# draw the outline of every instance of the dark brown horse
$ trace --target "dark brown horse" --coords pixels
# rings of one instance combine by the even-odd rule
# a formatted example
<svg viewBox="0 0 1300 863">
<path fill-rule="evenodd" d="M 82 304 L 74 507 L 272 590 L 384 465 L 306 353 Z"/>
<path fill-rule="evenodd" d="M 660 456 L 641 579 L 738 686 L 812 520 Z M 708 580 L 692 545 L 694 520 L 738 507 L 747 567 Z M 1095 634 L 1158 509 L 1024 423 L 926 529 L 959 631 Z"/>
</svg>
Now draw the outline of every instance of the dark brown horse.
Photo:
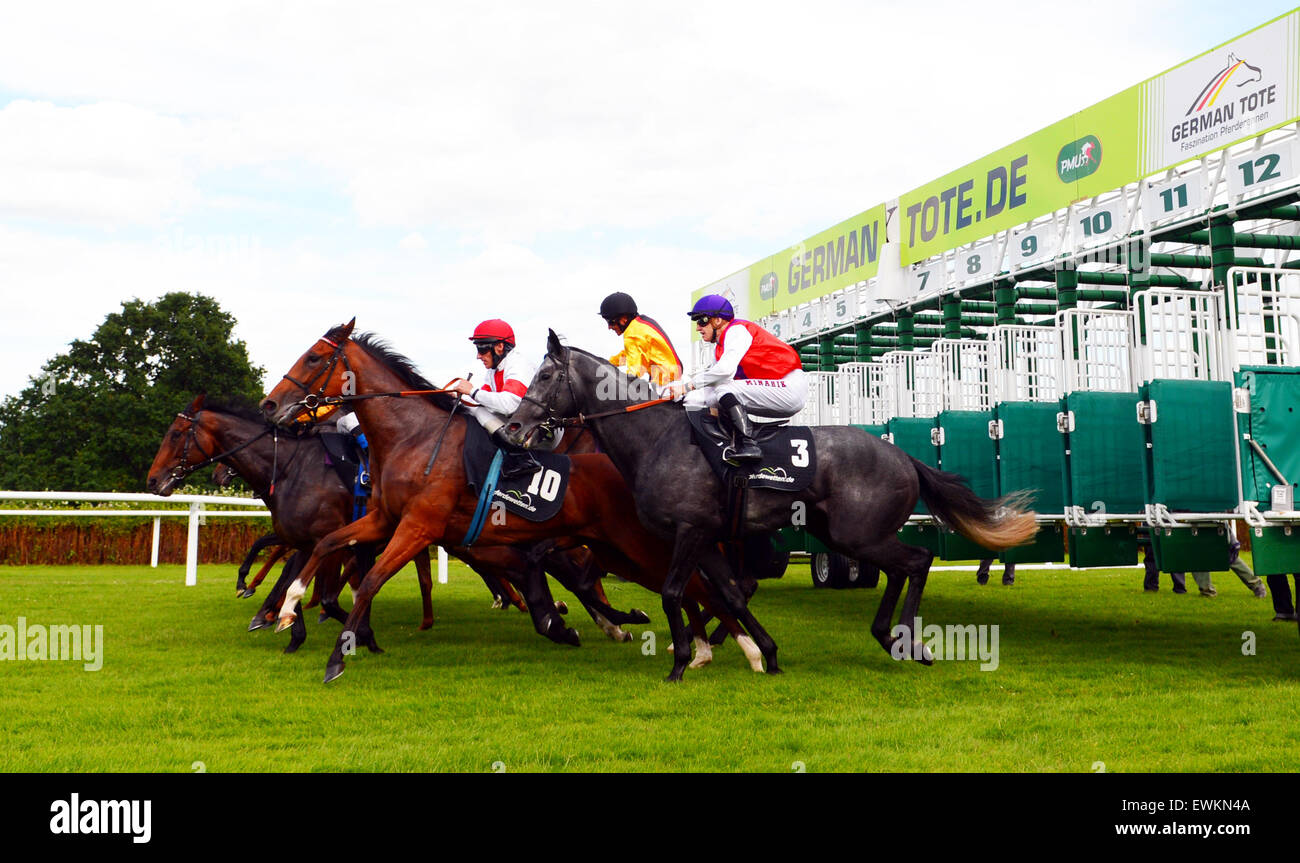
<svg viewBox="0 0 1300 863">
<path fill-rule="evenodd" d="M 368 613 L 371 600 L 383 583 L 417 552 L 431 544 L 458 545 L 466 535 L 476 510 L 477 496 L 469 489 L 461 455 L 467 431 L 465 417 L 454 413 L 455 402 L 445 394 L 413 398 L 372 398 L 377 393 L 434 389 L 405 359 L 368 335 L 352 338 L 353 323 L 332 329 L 305 352 L 263 402 L 264 413 L 277 423 L 291 423 L 325 399 L 342 395 L 345 384 L 358 399 L 353 404 L 379 468 L 374 505 L 365 517 L 323 538 L 289 590 L 282 614 L 282 626 L 292 620 L 293 608 L 325 558 L 352 543 L 389 541 L 387 547 L 363 580 L 345 628 L 326 667 L 327 683 L 344 671 L 344 653 L 369 637 Z M 610 461 L 603 455 L 572 455 L 569 483 L 560 514 L 545 522 L 533 523 L 508 515 L 504 520 L 488 519 L 477 542 L 481 545 L 532 543 L 545 538 L 574 538 L 590 547 L 606 571 L 615 572 L 652 589 L 662 585 L 669 559 L 667 547 L 638 524 L 626 485 Z M 577 645 L 579 636 L 551 612 L 546 581 L 530 578 L 523 588 L 537 631 L 558 642 Z M 696 579 L 688 580 L 686 595 L 707 604 L 714 599 Z M 719 615 L 748 652 L 749 639 L 732 618 Z M 438 457 L 426 474 L 434 439 L 443 440 Z"/>
<path fill-rule="evenodd" d="M 217 460 L 229 465 L 266 502 L 272 517 L 273 533 L 283 545 L 298 552 L 287 563 L 279 581 L 250 624 L 250 632 L 267 625 L 266 614 L 278 609 L 285 589 L 319 539 L 347 523 L 352 513 L 352 495 L 324 458 L 325 449 L 316 435 L 299 436 L 270 429 L 255 410 L 231 405 L 207 405 L 202 394 L 177 416 L 164 436 L 148 476 L 147 490 L 166 497 L 190 473 Z M 343 583 L 339 574 L 348 553 L 346 549 L 331 556 L 322 592 L 324 609 L 332 618 L 347 619 L 336 599 Z M 422 630 L 432 625 L 431 575 L 427 553 L 415 561 L 421 585 L 423 608 Z M 295 652 L 305 638 L 305 627 L 296 627 L 285 652 Z"/>
</svg>

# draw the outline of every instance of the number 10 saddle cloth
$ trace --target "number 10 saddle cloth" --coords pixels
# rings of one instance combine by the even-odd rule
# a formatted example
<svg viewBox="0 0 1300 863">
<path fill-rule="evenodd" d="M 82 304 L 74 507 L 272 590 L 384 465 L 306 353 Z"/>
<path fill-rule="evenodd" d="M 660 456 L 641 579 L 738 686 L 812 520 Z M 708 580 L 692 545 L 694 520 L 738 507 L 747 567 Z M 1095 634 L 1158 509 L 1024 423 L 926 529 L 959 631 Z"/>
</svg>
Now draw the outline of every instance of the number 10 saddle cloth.
<svg viewBox="0 0 1300 863">
<path fill-rule="evenodd" d="M 816 457 L 811 428 L 804 426 L 772 425 L 756 425 L 755 441 L 762 451 L 762 459 L 754 464 L 736 467 L 723 461 L 722 452 L 731 442 L 731 436 L 707 410 L 687 410 L 686 414 L 691 423 L 694 438 L 714 472 L 725 484 L 730 485 L 733 477 L 747 472 L 748 488 L 795 492 L 804 490 L 810 485 L 816 472 Z"/>
<path fill-rule="evenodd" d="M 570 461 L 567 456 L 541 451 L 502 451 L 477 422 L 469 421 L 468 425 L 463 458 L 469 486 L 481 495 L 487 491 L 494 461 L 500 457 L 489 504 L 503 503 L 507 512 L 516 514 L 529 521 L 538 522 L 546 521 L 558 513 L 562 507 L 569 477 Z"/>
</svg>

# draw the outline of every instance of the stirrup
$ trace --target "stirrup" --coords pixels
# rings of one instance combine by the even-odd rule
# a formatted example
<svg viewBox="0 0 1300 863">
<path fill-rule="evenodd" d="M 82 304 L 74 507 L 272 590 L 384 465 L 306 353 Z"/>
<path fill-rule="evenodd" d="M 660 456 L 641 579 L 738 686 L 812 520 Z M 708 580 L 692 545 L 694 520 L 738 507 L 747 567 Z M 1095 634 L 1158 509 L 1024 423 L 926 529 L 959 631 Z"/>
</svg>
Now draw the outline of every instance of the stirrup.
<svg viewBox="0 0 1300 863">
<path fill-rule="evenodd" d="M 760 461 L 762 457 L 762 451 L 756 444 L 751 441 L 737 442 L 726 447 L 723 452 L 722 457 L 725 462 L 734 466 L 741 466 L 745 464 L 750 464 Z"/>
</svg>

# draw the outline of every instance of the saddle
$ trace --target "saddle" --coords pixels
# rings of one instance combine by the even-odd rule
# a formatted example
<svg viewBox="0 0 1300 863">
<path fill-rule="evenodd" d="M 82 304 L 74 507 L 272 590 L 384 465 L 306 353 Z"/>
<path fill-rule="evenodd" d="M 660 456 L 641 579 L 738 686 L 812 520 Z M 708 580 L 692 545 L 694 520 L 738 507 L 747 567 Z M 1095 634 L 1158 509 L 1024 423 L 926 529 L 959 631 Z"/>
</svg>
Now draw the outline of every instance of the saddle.
<svg viewBox="0 0 1300 863">
<path fill-rule="evenodd" d="M 811 429 L 805 426 L 788 426 L 784 422 L 756 425 L 754 439 L 762 451 L 762 459 L 754 464 L 738 468 L 723 461 L 723 449 L 731 443 L 731 435 L 707 410 L 687 410 L 686 414 L 691 424 L 693 437 L 716 475 L 727 487 L 743 485 L 749 488 L 795 492 L 807 489 L 816 473 L 816 456 Z"/>
<path fill-rule="evenodd" d="M 325 463 L 332 467 L 345 487 L 352 490 L 354 498 L 353 517 L 354 521 L 364 515 L 367 509 L 370 493 L 369 458 L 367 453 L 352 435 L 334 432 L 320 432 L 319 437 L 325 450 Z"/>
<path fill-rule="evenodd" d="M 562 507 L 569 476 L 570 462 L 567 456 L 552 453 L 501 448 L 476 421 L 468 423 L 463 458 L 469 487 L 482 496 L 487 491 L 490 499 L 487 504 L 503 503 L 506 509 L 529 521 L 540 522 L 554 517 Z M 493 478 L 493 464 L 499 459 L 498 464 Z"/>
</svg>

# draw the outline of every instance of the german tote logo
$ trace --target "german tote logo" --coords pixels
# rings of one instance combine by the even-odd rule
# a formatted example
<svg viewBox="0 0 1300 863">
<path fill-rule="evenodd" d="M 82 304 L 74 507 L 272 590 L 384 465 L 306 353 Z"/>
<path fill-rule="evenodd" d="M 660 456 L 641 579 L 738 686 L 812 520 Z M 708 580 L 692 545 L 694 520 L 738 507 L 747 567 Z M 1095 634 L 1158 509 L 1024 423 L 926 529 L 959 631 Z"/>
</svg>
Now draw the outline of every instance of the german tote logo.
<svg viewBox="0 0 1300 863">
<path fill-rule="evenodd" d="M 1095 173 L 1100 166 L 1102 157 L 1102 148 L 1100 140 L 1095 135 L 1088 135 L 1063 146 L 1057 156 L 1057 168 L 1059 180 L 1066 183 L 1074 182 Z"/>
<path fill-rule="evenodd" d="M 1240 132 L 1265 119 L 1272 105 L 1278 101 L 1277 85 L 1265 83 L 1263 69 L 1229 52 L 1226 64 L 1215 73 L 1190 102 L 1182 119 L 1170 127 L 1169 138 L 1171 142 L 1182 142 L 1184 150 L 1212 141 L 1221 135 Z"/>
<path fill-rule="evenodd" d="M 1261 69 L 1229 53 L 1228 65 L 1219 71 L 1205 86 L 1193 101 L 1183 116 L 1189 116 L 1196 112 L 1209 111 L 1213 112 L 1221 94 L 1230 80 L 1238 88 L 1262 80 L 1263 74 Z M 1231 99 L 1225 99 L 1229 113 L 1227 118 L 1231 120 Z"/>
</svg>

